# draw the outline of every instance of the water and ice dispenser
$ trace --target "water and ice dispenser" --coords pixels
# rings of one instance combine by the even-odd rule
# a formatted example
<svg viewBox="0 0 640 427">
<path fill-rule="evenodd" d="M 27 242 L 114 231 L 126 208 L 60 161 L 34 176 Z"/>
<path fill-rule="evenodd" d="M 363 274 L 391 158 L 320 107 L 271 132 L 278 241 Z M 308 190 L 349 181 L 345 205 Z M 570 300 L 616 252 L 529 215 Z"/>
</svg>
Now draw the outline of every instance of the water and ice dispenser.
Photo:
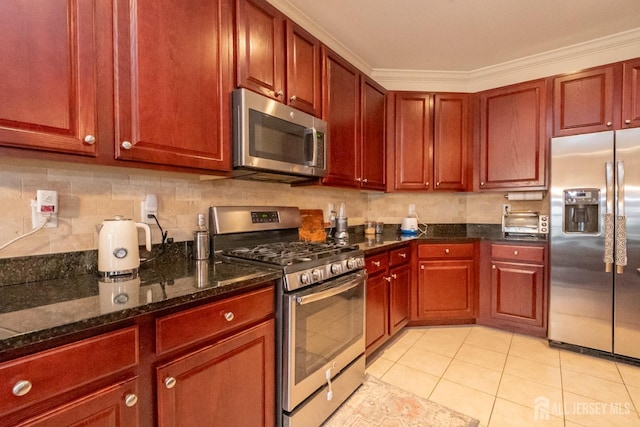
<svg viewBox="0 0 640 427">
<path fill-rule="evenodd" d="M 599 232 L 599 221 L 600 215 L 599 208 L 600 190 L 596 188 L 583 188 L 575 189 L 564 189 L 564 213 L 563 232 L 570 233 L 595 234 Z"/>
</svg>

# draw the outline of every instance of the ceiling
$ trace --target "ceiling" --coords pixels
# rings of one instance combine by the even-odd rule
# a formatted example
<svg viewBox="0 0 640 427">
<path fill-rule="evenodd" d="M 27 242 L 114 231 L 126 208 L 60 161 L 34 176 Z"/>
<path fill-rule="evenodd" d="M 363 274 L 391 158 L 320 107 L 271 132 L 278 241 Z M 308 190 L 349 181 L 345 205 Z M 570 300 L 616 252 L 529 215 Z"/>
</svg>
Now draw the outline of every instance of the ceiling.
<svg viewBox="0 0 640 427">
<path fill-rule="evenodd" d="M 620 33 L 640 28 L 640 0 L 268 0 L 306 28 L 310 25 L 330 39 L 329 47 L 337 46 L 351 54 L 371 70 L 384 70 L 470 72 Z"/>
</svg>

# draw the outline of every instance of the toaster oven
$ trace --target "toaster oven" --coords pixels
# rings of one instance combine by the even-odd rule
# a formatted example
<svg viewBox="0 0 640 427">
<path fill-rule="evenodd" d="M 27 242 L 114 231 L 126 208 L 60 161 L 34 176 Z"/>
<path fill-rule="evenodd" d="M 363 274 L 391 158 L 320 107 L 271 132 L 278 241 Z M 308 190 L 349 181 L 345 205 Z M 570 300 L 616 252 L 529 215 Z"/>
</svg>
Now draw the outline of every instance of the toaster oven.
<svg viewBox="0 0 640 427">
<path fill-rule="evenodd" d="M 529 211 L 508 211 L 502 215 L 502 230 L 505 235 L 536 236 L 546 236 L 549 232 L 549 224 L 548 215 L 541 214 L 537 212 Z"/>
</svg>

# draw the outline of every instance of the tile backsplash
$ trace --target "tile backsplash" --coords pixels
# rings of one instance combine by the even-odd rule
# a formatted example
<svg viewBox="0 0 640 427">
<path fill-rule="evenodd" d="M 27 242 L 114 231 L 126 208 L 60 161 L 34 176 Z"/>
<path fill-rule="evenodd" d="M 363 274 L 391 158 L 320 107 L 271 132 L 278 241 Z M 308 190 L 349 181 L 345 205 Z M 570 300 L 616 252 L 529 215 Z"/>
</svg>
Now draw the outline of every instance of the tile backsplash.
<svg viewBox="0 0 640 427">
<path fill-rule="evenodd" d="M 323 209 L 326 216 L 328 203 L 346 202 L 350 225 L 360 224 L 364 219 L 380 220 L 386 223 L 398 223 L 406 216 L 409 204 L 415 204 L 417 213 L 421 221 L 429 223 L 474 223 L 499 224 L 502 206 L 506 201 L 503 193 L 378 193 L 319 186 L 291 187 L 285 184 L 265 183 L 227 179 L 211 179 L 192 174 L 23 159 L 1 157 L 0 165 L 0 246 L 32 229 L 30 204 L 37 190 L 54 190 L 58 192 L 59 211 L 57 228 L 44 229 L 15 243 L 0 251 L 0 258 L 97 249 L 98 235 L 96 227 L 105 219 L 119 214 L 140 221 L 140 204 L 147 193 L 157 194 L 160 224 L 175 241 L 190 240 L 197 223 L 197 213 L 206 213 L 210 205 L 280 205 L 297 206 L 304 209 Z M 533 202 L 511 202 L 512 208 L 548 211 L 547 199 Z M 160 243 L 160 233 L 157 225 L 151 225 L 153 243 Z"/>
</svg>

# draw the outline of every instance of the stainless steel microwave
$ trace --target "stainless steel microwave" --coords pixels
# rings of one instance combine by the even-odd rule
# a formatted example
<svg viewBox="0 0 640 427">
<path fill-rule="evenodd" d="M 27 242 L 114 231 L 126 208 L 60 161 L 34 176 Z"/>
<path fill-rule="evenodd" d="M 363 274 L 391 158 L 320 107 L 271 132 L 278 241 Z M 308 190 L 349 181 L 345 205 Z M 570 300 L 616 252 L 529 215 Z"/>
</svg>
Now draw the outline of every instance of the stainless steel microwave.
<svg viewBox="0 0 640 427">
<path fill-rule="evenodd" d="M 327 122 L 271 99 L 245 89 L 235 89 L 232 96 L 233 104 L 234 168 L 236 177 L 261 180 L 287 182 L 294 182 L 327 175 Z"/>
</svg>

